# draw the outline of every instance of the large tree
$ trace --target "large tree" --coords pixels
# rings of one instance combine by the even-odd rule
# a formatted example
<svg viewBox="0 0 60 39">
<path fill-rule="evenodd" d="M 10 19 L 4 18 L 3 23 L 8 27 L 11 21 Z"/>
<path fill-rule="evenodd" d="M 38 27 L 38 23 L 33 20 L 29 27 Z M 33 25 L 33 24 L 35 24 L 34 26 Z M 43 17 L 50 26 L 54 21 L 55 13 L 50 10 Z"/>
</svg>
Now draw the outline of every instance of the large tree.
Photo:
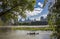
<svg viewBox="0 0 60 39">
<path fill-rule="evenodd" d="M 55 25 L 55 31 L 54 29 L 55 33 L 53 35 L 57 37 L 54 39 L 58 38 L 56 39 L 60 39 L 60 0 L 55 0 L 55 5 L 54 3 L 52 7 L 50 7 L 49 11 L 50 11 L 49 15 L 50 14 L 48 18 L 51 20 L 49 20 L 51 25 L 51 22 L 54 27 Z"/>
<path fill-rule="evenodd" d="M 2 21 L 6 22 L 8 20 L 13 19 L 17 19 L 18 14 L 19 15 L 23 17 L 26 17 L 26 12 L 25 14 L 26 9 L 28 11 L 33 11 L 35 3 L 36 3 L 36 0 L 0 0 L 0 9 L 1 9 L 0 13 L 0 17 L 2 20 Z M 46 2 L 48 1 L 46 0 L 44 0 L 44 4 L 43 7 L 44 7 Z"/>
<path fill-rule="evenodd" d="M 5 22 L 10 19 L 17 19 L 18 14 L 19 15 L 23 17 L 26 17 L 26 13 L 25 12 L 26 10 L 33 11 L 35 3 L 36 3 L 36 0 L 0 0 L 0 4 L 1 2 L 0 7 L 0 9 L 3 11 L 0 11 L 0 18 Z"/>
</svg>

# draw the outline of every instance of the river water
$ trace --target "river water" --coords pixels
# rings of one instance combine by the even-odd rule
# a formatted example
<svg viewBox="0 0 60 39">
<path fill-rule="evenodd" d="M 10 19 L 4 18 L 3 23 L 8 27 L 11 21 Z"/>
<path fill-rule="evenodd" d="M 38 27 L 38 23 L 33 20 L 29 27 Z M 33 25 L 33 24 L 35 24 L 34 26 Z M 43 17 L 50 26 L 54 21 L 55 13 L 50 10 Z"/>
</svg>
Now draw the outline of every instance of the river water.
<svg viewBox="0 0 60 39">
<path fill-rule="evenodd" d="M 50 31 L 34 31 L 35 32 L 40 34 L 34 35 L 29 35 L 26 33 L 32 32 L 33 32 L 33 31 L 29 31 L 21 30 L 14 30 L 16 31 L 12 31 L 4 32 L 0 33 L 0 39 L 50 39 L 50 35 L 53 33 Z"/>
</svg>

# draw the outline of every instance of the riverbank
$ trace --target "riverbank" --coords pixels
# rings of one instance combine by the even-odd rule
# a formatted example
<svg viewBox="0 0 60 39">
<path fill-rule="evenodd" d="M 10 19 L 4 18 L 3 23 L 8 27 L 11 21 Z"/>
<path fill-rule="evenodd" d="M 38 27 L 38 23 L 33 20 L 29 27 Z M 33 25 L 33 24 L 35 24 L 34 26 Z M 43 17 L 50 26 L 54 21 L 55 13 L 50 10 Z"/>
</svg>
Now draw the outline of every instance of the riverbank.
<svg viewBox="0 0 60 39">
<path fill-rule="evenodd" d="M 38 27 L 36 28 L 30 27 L 31 28 L 27 27 L 22 27 L 24 28 L 20 27 L 22 28 L 11 28 L 11 30 L 32 30 L 37 31 L 35 30 L 47 31 L 52 31 L 53 29 L 54 28 L 46 27 Z"/>
<path fill-rule="evenodd" d="M 2 26 L 4 27 L 0 26 L 0 31 L 5 31 L 16 30 L 30 30 L 35 31 L 39 30 L 44 31 L 53 31 L 53 28 L 48 26 Z"/>
</svg>

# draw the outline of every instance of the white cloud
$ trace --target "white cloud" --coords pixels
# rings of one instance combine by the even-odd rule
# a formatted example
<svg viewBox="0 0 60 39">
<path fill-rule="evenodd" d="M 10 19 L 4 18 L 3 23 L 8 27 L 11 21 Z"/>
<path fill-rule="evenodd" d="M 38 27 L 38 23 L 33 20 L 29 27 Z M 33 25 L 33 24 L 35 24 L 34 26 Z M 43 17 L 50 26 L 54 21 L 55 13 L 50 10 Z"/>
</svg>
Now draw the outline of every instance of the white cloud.
<svg viewBox="0 0 60 39">
<path fill-rule="evenodd" d="M 47 16 L 47 14 L 44 14 L 38 17 L 34 17 L 36 18 L 33 17 L 29 19 L 33 20 L 36 19 L 36 21 L 40 21 L 40 17 L 43 16 L 45 19 Z"/>
<path fill-rule="evenodd" d="M 39 17 L 35 19 L 37 20 L 35 21 L 40 21 L 40 17 Z"/>
<path fill-rule="evenodd" d="M 42 12 L 43 9 L 41 8 L 35 8 L 32 12 L 30 11 L 26 11 L 26 13 L 27 17 L 28 17 L 32 16 L 37 15 Z"/>
<path fill-rule="evenodd" d="M 45 19 L 47 16 L 47 14 L 43 14 L 45 15 L 40 15 L 43 16 Z"/>
<path fill-rule="evenodd" d="M 38 5 L 42 7 L 43 7 L 43 4 L 39 2 L 38 1 Z"/>
<path fill-rule="evenodd" d="M 34 17 L 29 19 L 33 20 L 40 21 L 40 16 L 35 18 Z"/>
<path fill-rule="evenodd" d="M 0 2 L 0 5 L 2 5 L 2 2 Z"/>
</svg>

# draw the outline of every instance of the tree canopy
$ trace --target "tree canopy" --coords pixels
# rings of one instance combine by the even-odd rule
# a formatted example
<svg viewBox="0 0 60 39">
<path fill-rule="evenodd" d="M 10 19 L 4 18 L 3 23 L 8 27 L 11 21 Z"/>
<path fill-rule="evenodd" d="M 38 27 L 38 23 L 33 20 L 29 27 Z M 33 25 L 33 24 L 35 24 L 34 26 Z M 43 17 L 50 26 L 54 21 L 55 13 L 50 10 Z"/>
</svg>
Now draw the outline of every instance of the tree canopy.
<svg viewBox="0 0 60 39">
<path fill-rule="evenodd" d="M 49 14 L 51 15 L 48 15 L 49 17 L 48 16 L 50 23 L 51 24 L 53 25 L 51 26 L 55 26 L 55 31 L 54 35 L 55 35 L 57 39 L 60 39 L 60 0 L 55 0 L 55 2 L 51 8 L 48 10 L 50 11 Z"/>
<path fill-rule="evenodd" d="M 2 5 L 0 7 L 2 10 L 2 12 L 0 12 L 0 16 L 8 14 L 14 14 L 14 15 L 18 14 L 24 17 L 25 17 L 24 14 L 25 11 L 28 10 L 32 11 L 34 8 L 34 7 L 36 0 L 1 0 L 0 2 L 2 2 Z M 15 12 L 16 12 L 16 13 L 15 14 Z"/>
<path fill-rule="evenodd" d="M 26 16 L 25 10 L 26 12 L 26 10 L 33 11 L 35 3 L 36 3 L 36 0 L 0 0 L 0 11 L 1 9 L 0 14 L 0 20 L 1 18 L 3 22 L 4 20 L 4 22 L 11 19 L 17 19 L 19 15 L 25 18 Z"/>
<path fill-rule="evenodd" d="M 25 14 L 26 10 L 29 11 L 33 11 L 34 9 L 34 5 L 36 4 L 36 0 L 0 0 L 0 19 L 1 17 L 2 21 L 6 22 L 5 21 L 12 19 L 17 19 L 18 18 L 18 14 L 19 15 L 25 18 L 26 16 L 26 12 Z M 43 7 L 44 7 L 46 2 L 48 1 L 46 0 L 44 0 L 44 4 Z"/>
</svg>

